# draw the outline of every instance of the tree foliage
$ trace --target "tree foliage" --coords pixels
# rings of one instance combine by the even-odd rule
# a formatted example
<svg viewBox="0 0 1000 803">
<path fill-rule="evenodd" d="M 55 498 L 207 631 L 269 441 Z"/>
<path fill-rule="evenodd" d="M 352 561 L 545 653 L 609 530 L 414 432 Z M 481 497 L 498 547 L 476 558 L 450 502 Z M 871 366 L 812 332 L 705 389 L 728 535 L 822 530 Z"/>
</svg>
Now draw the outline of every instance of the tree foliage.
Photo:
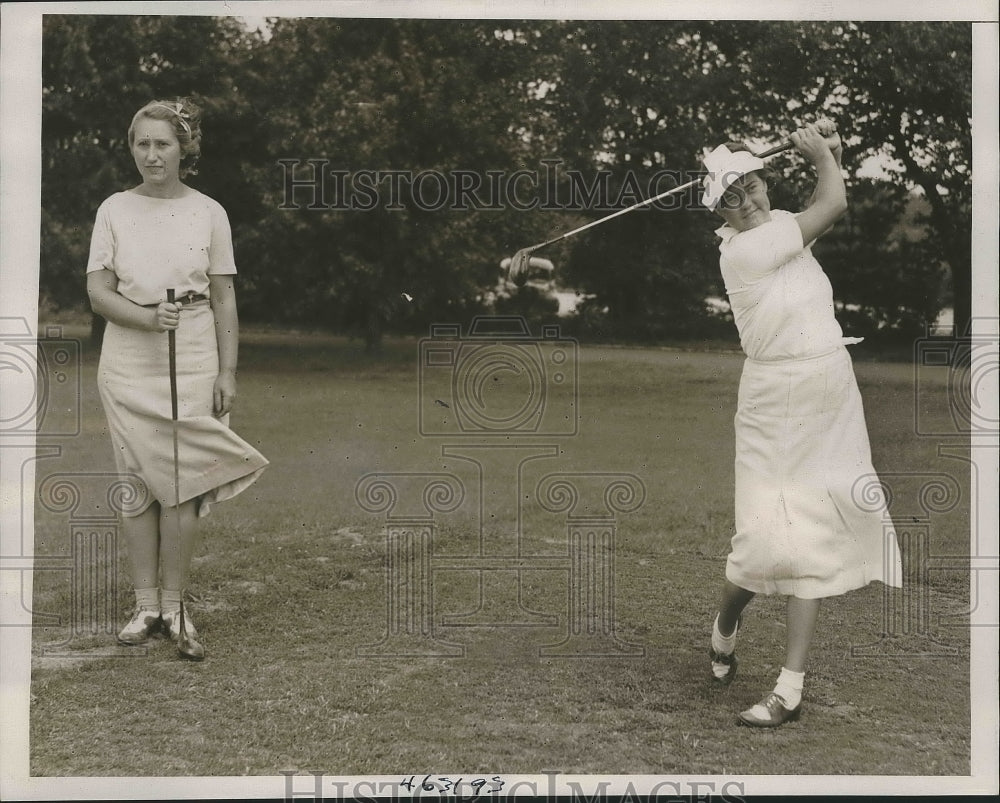
<svg viewBox="0 0 1000 803">
<path fill-rule="evenodd" d="M 838 118 L 845 141 L 845 162 L 852 201 L 865 204 L 867 186 L 856 174 L 867 158 L 899 159 L 899 168 L 884 176 L 882 198 L 893 197 L 900 213 L 905 193 L 916 188 L 930 205 L 925 243 L 886 241 L 886 224 L 869 205 L 855 211 L 850 229 L 839 234 L 839 249 L 852 251 L 854 268 L 842 271 L 835 290 L 843 304 L 867 309 L 870 326 L 904 328 L 909 334 L 921 333 L 945 303 L 940 291 L 944 261 L 953 277 L 957 321 L 967 321 L 971 273 L 971 26 L 947 23 L 875 23 L 853 24 L 764 22 L 572 23 L 552 31 L 551 47 L 563 49 L 551 108 L 563 133 L 563 148 L 581 162 L 601 158 L 620 176 L 694 164 L 703 149 L 731 139 L 749 139 L 761 146 L 778 142 L 799 124 L 822 115 Z M 715 272 L 705 268 L 715 251 L 704 233 L 715 226 L 689 205 L 687 213 L 662 214 L 657 222 L 614 223 L 600 230 L 600 244 L 581 242 L 572 262 L 573 278 L 605 307 L 611 329 L 626 332 L 647 327 L 649 334 L 688 330 L 702 311 L 698 301 L 719 284 Z M 802 204 L 808 196 L 809 172 L 794 154 L 772 162 L 783 179 L 773 195 L 780 204 Z M 873 301 L 873 287 L 883 295 Z"/>
<path fill-rule="evenodd" d="M 236 18 L 46 15 L 43 32 L 42 294 L 55 305 L 83 303 L 83 270 L 95 210 L 104 197 L 137 181 L 125 136 L 131 113 L 152 97 L 194 96 L 205 109 L 202 171 L 191 183 L 224 204 L 232 221 L 240 275 L 241 314 L 246 318 L 356 332 L 374 346 L 386 330 L 424 331 L 431 321 L 460 321 L 487 308 L 502 257 L 696 176 L 704 149 L 730 139 L 747 139 L 757 147 L 778 142 L 803 121 L 824 113 L 840 120 L 852 208 L 849 218 L 819 246 L 847 324 L 864 330 L 919 332 L 947 300 L 942 281 L 952 280 L 957 320 L 967 320 L 971 277 L 971 28 L 966 24 L 661 21 L 513 21 L 278 18 L 266 36 L 247 31 Z M 589 296 L 581 321 L 603 337 L 653 338 L 698 334 L 709 325 L 704 298 L 720 293 L 713 217 L 691 191 L 679 202 L 622 216 L 546 250 L 564 284 Z M 490 203 L 455 204 L 458 175 L 479 182 L 481 201 L 491 173 L 508 177 L 521 169 L 544 177 L 553 164 L 556 178 L 533 188 L 577 203 L 519 206 L 488 192 Z M 808 198 L 809 172 L 794 154 L 776 158 L 775 200 L 790 208 Z M 899 160 L 881 179 L 861 178 L 857 169 L 872 157 Z M 408 180 L 422 176 L 431 198 L 450 180 L 439 208 L 415 198 Z M 340 203 L 368 172 L 368 207 L 362 210 Z M 506 298 L 504 309 L 552 310 L 526 289 L 524 299 Z M 321 195 L 308 185 L 314 169 L 325 176 Z M 400 194 L 390 199 L 392 176 L 404 173 Z M 588 201 L 580 189 L 606 188 Z M 289 177 L 301 183 L 289 199 Z M 918 215 L 912 191 L 924 197 Z"/>
<path fill-rule="evenodd" d="M 254 287 L 279 318 L 350 328 L 375 345 L 386 326 L 419 324 L 443 315 L 464 316 L 476 308 L 478 296 L 496 280 L 500 259 L 513 250 L 514 219 L 509 210 L 455 209 L 453 190 L 440 184 L 460 171 L 506 170 L 517 160 L 521 142 L 510 129 L 509 116 L 519 103 L 521 66 L 492 24 L 386 20 L 279 20 L 254 72 L 254 93 L 267 117 L 265 136 L 271 159 L 248 168 L 272 212 L 244 234 L 251 251 L 281 270 L 255 274 Z M 369 208 L 340 208 L 366 171 L 364 207 L 374 192 L 380 199 Z M 286 176 L 298 169 L 305 187 L 289 199 Z M 314 163 L 325 176 L 323 197 L 316 197 Z M 342 171 L 339 192 L 330 171 Z M 415 300 L 401 309 L 402 292 Z M 380 182 L 379 174 L 398 175 Z"/>
<path fill-rule="evenodd" d="M 237 219 L 247 207 L 239 199 L 253 197 L 255 192 L 240 181 L 239 162 L 222 155 L 248 144 L 232 137 L 242 110 L 238 85 L 239 71 L 255 41 L 235 19 L 196 17 L 46 15 L 44 19 L 42 79 L 42 235 L 40 289 L 46 300 L 59 306 L 79 305 L 86 296 L 83 275 L 96 208 L 106 196 L 137 184 L 137 175 L 127 144 L 127 131 L 132 113 L 151 99 L 195 96 L 209 119 L 202 159 L 213 167 L 193 181 L 200 189 L 220 200 Z M 262 158 L 262 154 L 246 147 L 243 158 Z"/>
</svg>

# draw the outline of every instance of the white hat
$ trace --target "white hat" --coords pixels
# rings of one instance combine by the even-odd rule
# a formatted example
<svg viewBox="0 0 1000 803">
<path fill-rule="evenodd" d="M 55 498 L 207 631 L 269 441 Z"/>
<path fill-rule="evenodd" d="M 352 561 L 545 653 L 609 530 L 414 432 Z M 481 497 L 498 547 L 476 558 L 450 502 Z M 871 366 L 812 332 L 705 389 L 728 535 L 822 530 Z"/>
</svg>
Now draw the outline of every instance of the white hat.
<svg viewBox="0 0 1000 803">
<path fill-rule="evenodd" d="M 727 188 L 739 178 L 764 167 L 764 160 L 746 151 L 731 152 L 725 145 L 720 145 L 702 160 L 710 174 L 703 181 L 704 190 L 702 203 L 711 210 L 715 209 Z"/>
</svg>

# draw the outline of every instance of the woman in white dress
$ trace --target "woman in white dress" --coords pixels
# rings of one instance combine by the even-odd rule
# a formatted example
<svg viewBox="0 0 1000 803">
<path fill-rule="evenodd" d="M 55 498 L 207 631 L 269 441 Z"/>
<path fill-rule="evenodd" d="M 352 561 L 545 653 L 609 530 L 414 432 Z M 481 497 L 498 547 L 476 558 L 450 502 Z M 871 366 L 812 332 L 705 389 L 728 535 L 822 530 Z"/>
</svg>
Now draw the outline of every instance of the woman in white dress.
<svg viewBox="0 0 1000 803">
<path fill-rule="evenodd" d="M 212 504 L 232 497 L 249 487 L 263 471 L 268 461 L 227 427 L 236 396 L 238 321 L 233 277 L 236 271 L 228 216 L 218 203 L 182 182 L 198 161 L 201 136 L 199 110 L 189 101 L 152 101 L 136 112 L 128 131 L 129 146 L 142 180 L 137 187 L 109 196 L 98 209 L 87 268 L 87 289 L 93 311 L 107 319 L 98 374 L 99 390 L 108 421 L 117 468 L 133 487 L 123 511 L 123 526 L 136 598 L 136 612 L 117 638 L 124 645 L 142 644 L 160 627 L 177 643 L 181 656 L 199 661 L 205 654 L 186 607 L 183 616 L 187 638 L 180 639 L 182 598 L 196 541 L 198 519 L 208 514 Z M 170 331 L 176 339 L 177 422 L 173 421 L 168 342 Z M 168 302 L 168 288 L 176 291 L 176 302 Z"/>
<path fill-rule="evenodd" d="M 811 245 L 848 210 L 840 166 L 841 142 L 832 123 L 823 120 L 792 133 L 792 143 L 816 169 L 817 185 L 807 208 L 798 215 L 770 208 L 764 163 L 741 147 L 720 146 L 704 160 L 708 171 L 703 202 L 726 222 L 720 229 L 720 267 L 746 359 L 740 384 L 736 417 L 735 532 L 710 647 L 712 679 L 721 685 L 731 682 L 736 672 L 735 642 L 743 609 L 756 593 L 786 595 L 787 639 L 785 661 L 774 690 L 738 717 L 743 725 L 772 728 L 799 717 L 807 654 L 816 626 L 821 600 L 876 581 L 900 585 L 900 557 L 884 502 L 859 504 L 858 492 L 863 483 L 870 495 L 874 473 L 862 405 L 846 344 L 859 341 L 845 337 L 835 318 L 831 284 L 811 252 Z"/>
</svg>

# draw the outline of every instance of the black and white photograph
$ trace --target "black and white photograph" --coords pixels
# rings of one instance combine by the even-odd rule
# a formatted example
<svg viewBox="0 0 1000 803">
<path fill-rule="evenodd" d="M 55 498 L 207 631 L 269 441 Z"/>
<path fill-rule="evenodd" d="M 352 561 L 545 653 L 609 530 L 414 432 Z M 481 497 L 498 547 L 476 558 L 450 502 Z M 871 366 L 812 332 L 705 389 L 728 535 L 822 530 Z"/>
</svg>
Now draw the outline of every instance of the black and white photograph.
<svg viewBox="0 0 1000 803">
<path fill-rule="evenodd" d="M 991 2 L 717 2 L 297 2 L 0 3 L 0 500 L 0 796 L 5 800 L 172 799 L 500 800 L 524 797 L 746 800 L 758 795 L 998 794 L 998 459 L 1000 455 L 998 255 L 998 10 Z"/>
</svg>

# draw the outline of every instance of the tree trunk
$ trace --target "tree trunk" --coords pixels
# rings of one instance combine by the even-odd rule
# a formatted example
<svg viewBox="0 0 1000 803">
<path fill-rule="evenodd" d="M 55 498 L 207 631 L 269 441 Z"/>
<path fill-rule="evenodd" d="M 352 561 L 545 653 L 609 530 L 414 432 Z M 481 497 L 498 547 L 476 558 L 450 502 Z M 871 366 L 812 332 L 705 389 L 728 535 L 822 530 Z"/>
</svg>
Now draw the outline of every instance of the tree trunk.
<svg viewBox="0 0 1000 803">
<path fill-rule="evenodd" d="M 965 337 L 971 334 L 972 318 L 972 273 L 971 250 L 971 231 L 968 237 L 961 241 L 955 243 L 952 252 L 956 256 L 948 261 L 952 270 L 952 276 L 954 320 L 954 333 L 956 337 Z"/>
<path fill-rule="evenodd" d="M 904 164 L 908 173 L 924 191 L 931 208 L 931 222 L 941 245 L 944 257 L 951 270 L 953 295 L 954 337 L 959 338 L 967 336 L 970 332 L 972 313 L 972 266 L 971 219 L 960 209 L 953 208 L 955 204 L 949 205 L 939 192 L 937 179 L 919 166 L 912 156 L 909 143 L 905 142 L 903 148 L 896 148 L 896 152 Z"/>
<path fill-rule="evenodd" d="M 377 309 L 371 309 L 368 315 L 364 333 L 366 352 L 370 354 L 376 354 L 380 352 L 382 343 L 382 322 L 379 313 Z"/>
</svg>

